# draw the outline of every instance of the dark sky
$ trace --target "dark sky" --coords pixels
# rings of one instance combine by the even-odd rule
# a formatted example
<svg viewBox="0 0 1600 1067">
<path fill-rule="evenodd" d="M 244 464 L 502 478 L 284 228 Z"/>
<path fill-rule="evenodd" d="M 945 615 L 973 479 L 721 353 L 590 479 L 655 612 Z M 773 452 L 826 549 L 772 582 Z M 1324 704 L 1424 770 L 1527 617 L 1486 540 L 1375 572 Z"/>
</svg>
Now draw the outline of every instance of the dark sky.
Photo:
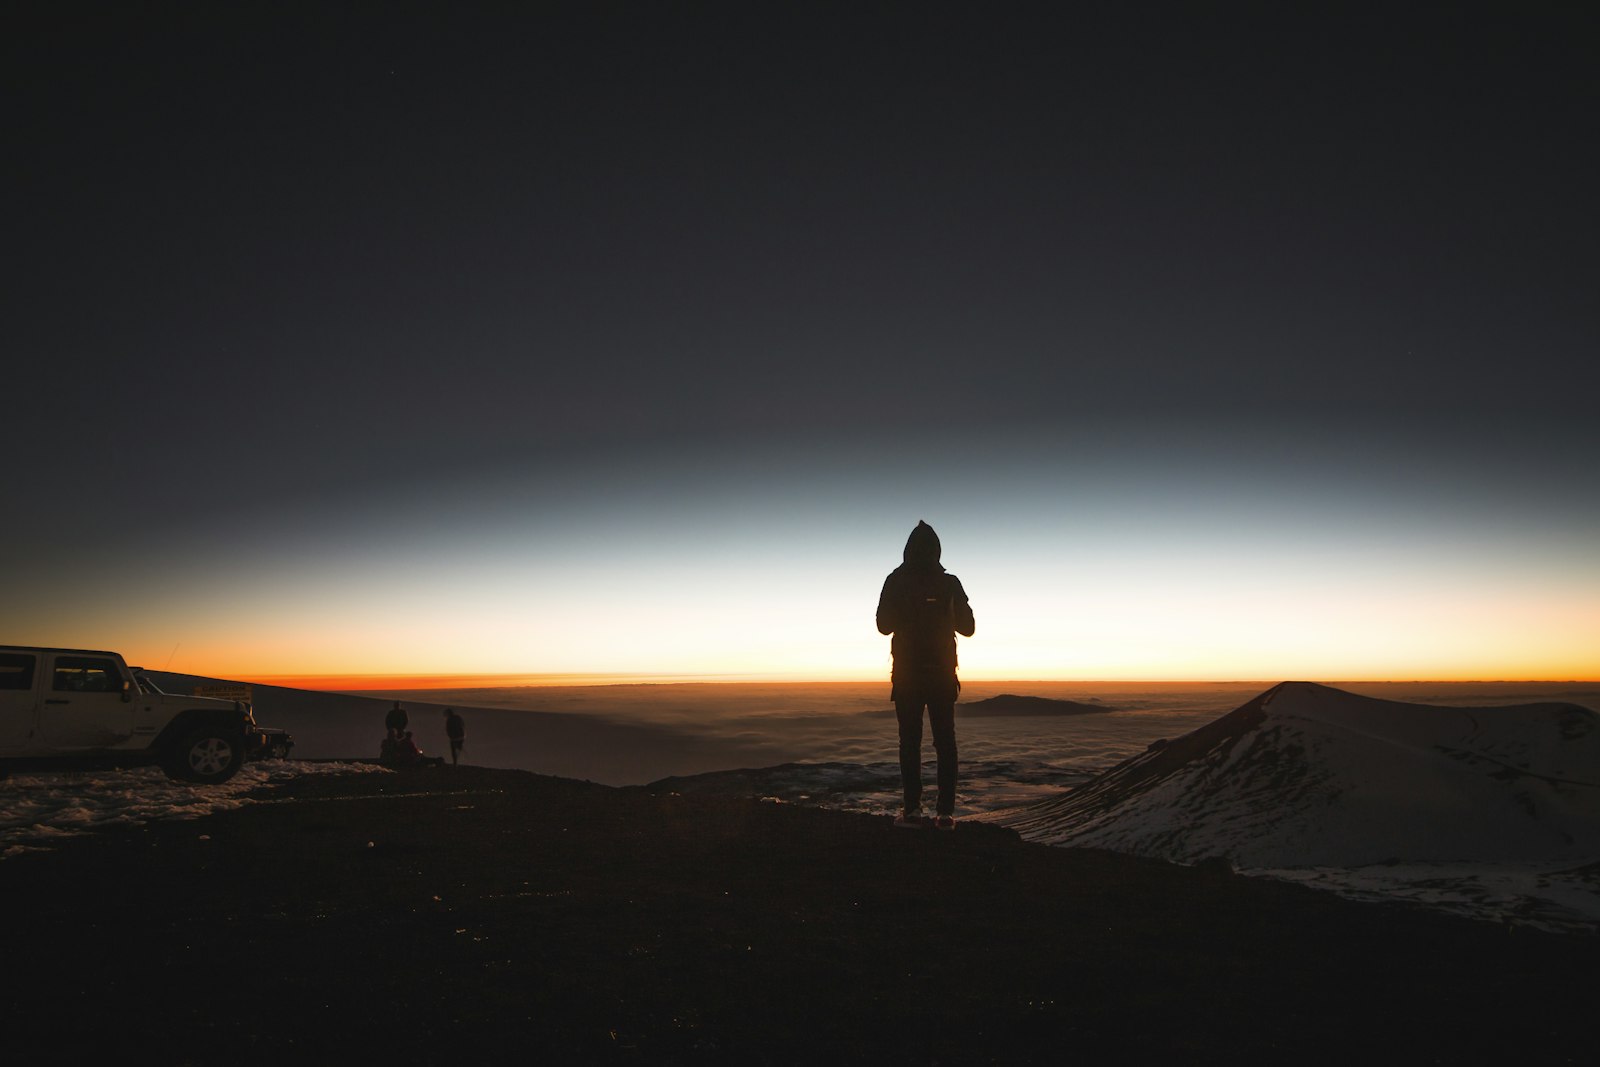
<svg viewBox="0 0 1600 1067">
<path fill-rule="evenodd" d="M 1212 447 L 1361 453 L 1339 476 L 1382 480 L 1396 463 L 1498 471 L 1482 500 L 1537 482 L 1550 496 L 1594 497 L 1597 293 L 1595 20 L 1581 5 L 1212 5 L 1056 4 L 22 5 L 8 7 L 4 51 L 10 118 L 5 452 L 54 523 L 7 536 L 25 548 L 94 544 L 88 521 L 131 484 L 171 512 L 139 524 L 156 541 L 208 509 L 299 515 L 500 474 L 594 478 L 760 448 L 859 450 L 924 462 L 1015 433 L 1141 439 L 1149 465 Z"/>
</svg>

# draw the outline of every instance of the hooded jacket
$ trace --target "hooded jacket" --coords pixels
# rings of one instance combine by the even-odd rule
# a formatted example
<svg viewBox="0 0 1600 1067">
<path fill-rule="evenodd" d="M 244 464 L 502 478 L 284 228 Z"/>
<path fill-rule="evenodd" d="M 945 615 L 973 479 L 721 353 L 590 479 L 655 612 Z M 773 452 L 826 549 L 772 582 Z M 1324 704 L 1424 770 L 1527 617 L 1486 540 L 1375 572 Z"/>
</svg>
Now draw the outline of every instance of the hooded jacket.
<svg viewBox="0 0 1600 1067">
<path fill-rule="evenodd" d="M 914 684 L 918 691 L 941 699 L 947 687 L 951 701 L 959 690 L 955 634 L 972 637 L 976 629 L 973 613 L 959 578 L 946 572 L 940 563 L 941 547 L 937 534 L 925 521 L 920 521 L 906 541 L 902 564 L 887 576 L 879 599 L 876 620 L 879 633 L 891 635 L 893 700 L 911 692 L 906 687 Z"/>
</svg>

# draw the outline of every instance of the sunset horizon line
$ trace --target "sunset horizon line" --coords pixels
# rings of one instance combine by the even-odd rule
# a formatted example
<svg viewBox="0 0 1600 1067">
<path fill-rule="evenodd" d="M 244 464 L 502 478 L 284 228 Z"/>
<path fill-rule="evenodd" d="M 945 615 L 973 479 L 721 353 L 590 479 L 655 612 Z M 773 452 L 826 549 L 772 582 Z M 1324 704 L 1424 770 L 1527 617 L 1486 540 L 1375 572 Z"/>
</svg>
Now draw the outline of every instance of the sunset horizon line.
<svg viewBox="0 0 1600 1067">
<path fill-rule="evenodd" d="M 370 692 L 466 689 L 656 686 L 699 684 L 832 685 L 889 684 L 888 677 L 876 675 L 830 676 L 801 676 L 790 673 L 726 672 L 487 672 L 395 674 L 390 673 L 282 674 L 243 672 L 236 675 L 190 675 L 247 684 L 331 692 Z M 1274 685 L 1286 681 L 1312 681 L 1328 684 L 1493 684 L 1600 685 L 1600 678 L 1535 676 L 1484 677 L 1459 675 L 1371 677 L 1292 676 L 1228 677 L 1107 677 L 982 675 L 962 678 L 965 684 L 1134 685 Z"/>
</svg>

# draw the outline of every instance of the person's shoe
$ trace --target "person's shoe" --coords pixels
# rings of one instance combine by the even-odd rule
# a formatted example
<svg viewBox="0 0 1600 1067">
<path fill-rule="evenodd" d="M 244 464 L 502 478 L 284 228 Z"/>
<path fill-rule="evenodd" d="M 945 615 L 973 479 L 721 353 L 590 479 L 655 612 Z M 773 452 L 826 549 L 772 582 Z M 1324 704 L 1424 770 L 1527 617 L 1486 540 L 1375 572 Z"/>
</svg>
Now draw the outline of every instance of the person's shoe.
<svg viewBox="0 0 1600 1067">
<path fill-rule="evenodd" d="M 933 825 L 935 829 L 944 830 L 953 830 L 956 824 L 953 816 L 945 814 L 939 814 L 933 821 Z"/>
<path fill-rule="evenodd" d="M 893 821 L 894 828 L 922 829 L 926 822 L 920 811 L 915 812 L 904 812 Z"/>
</svg>

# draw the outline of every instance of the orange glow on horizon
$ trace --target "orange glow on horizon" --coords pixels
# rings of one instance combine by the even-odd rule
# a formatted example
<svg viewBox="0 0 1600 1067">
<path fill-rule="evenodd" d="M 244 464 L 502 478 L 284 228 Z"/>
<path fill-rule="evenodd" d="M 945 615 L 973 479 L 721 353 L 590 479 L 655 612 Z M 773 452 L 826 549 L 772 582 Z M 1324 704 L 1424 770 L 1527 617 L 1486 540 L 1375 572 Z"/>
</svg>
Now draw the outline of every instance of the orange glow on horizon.
<svg viewBox="0 0 1600 1067">
<path fill-rule="evenodd" d="M 386 674 L 238 674 L 197 672 L 203 676 L 267 686 L 329 692 L 402 691 L 491 688 L 528 688 L 683 684 L 696 683 L 742 684 L 747 683 L 810 685 L 888 683 L 888 674 L 858 677 L 745 674 L 570 673 Z M 1102 686 L 1154 685 L 1158 686 L 1259 685 L 1265 688 L 1287 680 L 1313 680 L 1337 686 L 1343 684 L 1444 683 L 1517 683 L 1600 685 L 1600 678 L 1509 675 L 1498 677 L 1441 674 L 1351 678 L 1245 677 L 1140 677 L 1106 678 L 1048 676 L 1019 677 L 973 675 L 962 675 L 963 682 L 974 684 L 1031 684 Z"/>
<path fill-rule="evenodd" d="M 750 679 L 749 675 L 683 673 L 675 674 L 581 672 L 429 674 L 264 674 L 247 672 L 232 680 L 268 686 L 335 692 L 480 688 L 547 687 L 740 681 Z"/>
</svg>

